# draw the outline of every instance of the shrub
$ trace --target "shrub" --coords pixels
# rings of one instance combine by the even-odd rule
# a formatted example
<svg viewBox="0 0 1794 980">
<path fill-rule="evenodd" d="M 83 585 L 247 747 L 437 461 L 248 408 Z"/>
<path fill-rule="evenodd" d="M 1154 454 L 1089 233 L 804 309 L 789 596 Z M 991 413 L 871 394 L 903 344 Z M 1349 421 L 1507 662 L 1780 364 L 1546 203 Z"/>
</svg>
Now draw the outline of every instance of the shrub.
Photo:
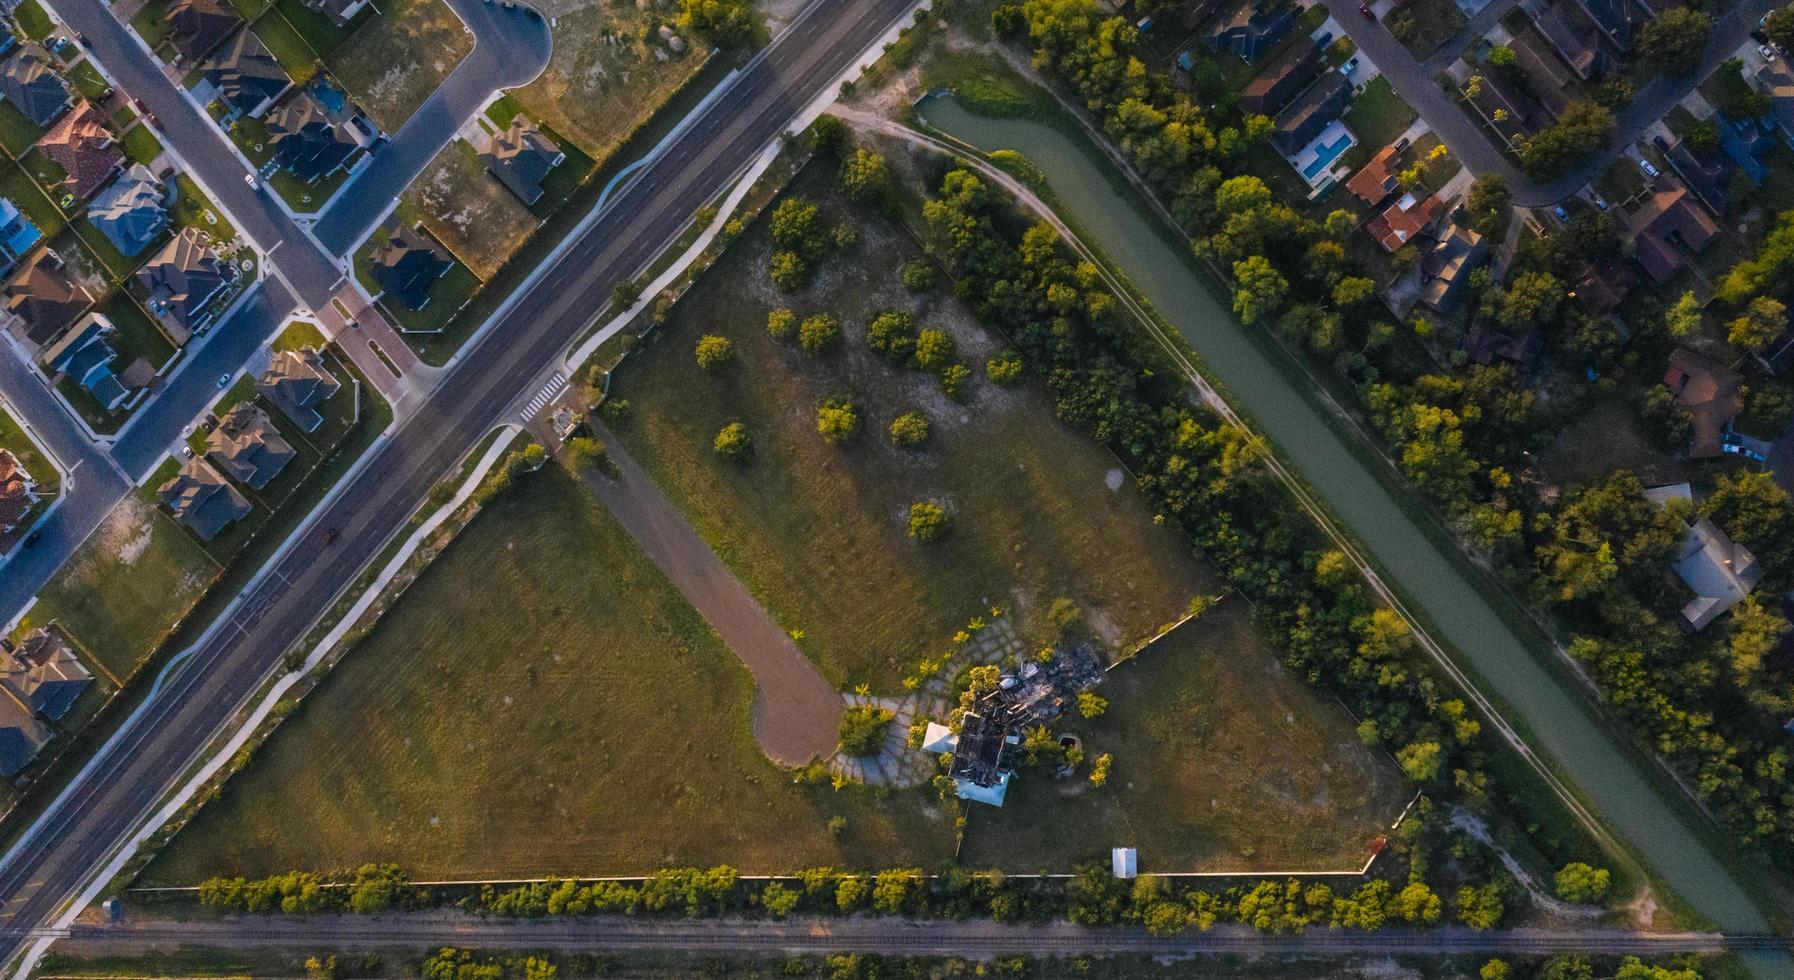
<svg viewBox="0 0 1794 980">
<path fill-rule="evenodd" d="M 708 372 L 717 372 L 732 362 L 735 357 L 735 350 L 732 343 L 728 338 L 707 333 L 699 339 L 695 347 L 695 357 L 700 368 Z"/>
<path fill-rule="evenodd" d="M 827 232 L 822 223 L 819 207 L 813 202 L 797 197 L 789 197 L 781 202 L 774 210 L 770 220 L 771 233 L 774 240 L 781 249 L 793 252 L 807 259 L 821 258 L 827 247 Z"/>
<path fill-rule="evenodd" d="M 1023 362 L 1020 354 L 1012 350 L 1003 350 L 986 361 L 986 374 L 993 383 L 1005 388 L 1012 387 L 1020 382 L 1023 368 Z"/>
<path fill-rule="evenodd" d="M 832 237 L 835 248 L 843 251 L 851 248 L 859 242 L 859 231 L 855 226 L 844 223 L 833 228 Z"/>
<path fill-rule="evenodd" d="M 860 425 L 859 410 L 852 400 L 843 396 L 835 396 L 824 401 L 819 407 L 817 413 L 817 431 L 829 445 L 841 445 L 850 441 L 857 435 Z"/>
<path fill-rule="evenodd" d="M 927 258 L 919 258 L 906 263 L 901 269 L 901 281 L 906 290 L 912 293 L 926 292 L 934 288 L 937 278 L 936 266 Z"/>
<path fill-rule="evenodd" d="M 1086 689 L 1077 693 L 1077 709 L 1080 716 L 1086 719 L 1093 719 L 1103 715 L 1108 705 L 1108 700 Z"/>
<path fill-rule="evenodd" d="M 1048 622 L 1052 627 L 1056 636 L 1062 640 L 1080 633 L 1084 624 L 1084 611 L 1076 601 L 1068 597 L 1060 597 L 1054 599 L 1049 606 L 1047 614 Z"/>
<path fill-rule="evenodd" d="M 790 292 L 800 288 L 807 282 L 809 274 L 808 263 L 798 254 L 791 251 L 778 251 L 771 257 L 769 269 L 771 280 L 778 289 L 785 292 Z"/>
<path fill-rule="evenodd" d="M 915 365 L 922 370 L 932 372 L 942 370 L 951 363 L 956 352 L 956 346 L 951 336 L 942 330 L 932 328 L 921 331 L 916 338 L 913 356 Z"/>
<path fill-rule="evenodd" d="M 576 469 L 594 466 L 604 469 L 608 463 L 607 448 L 602 441 L 590 437 L 580 436 L 569 441 L 567 450 L 569 460 Z"/>
<path fill-rule="evenodd" d="M 947 513 L 938 505 L 928 502 L 918 502 L 911 505 L 908 522 L 908 537 L 921 543 L 929 543 L 939 540 L 947 534 L 950 522 Z"/>
<path fill-rule="evenodd" d="M 930 429 L 930 423 L 926 415 L 918 411 L 911 411 L 897 417 L 890 426 L 890 435 L 893 443 L 901 447 L 916 447 L 927 440 Z"/>
<path fill-rule="evenodd" d="M 754 446 L 751 433 L 743 423 L 736 421 L 728 424 L 720 429 L 713 442 L 713 449 L 716 454 L 732 462 L 739 463 L 744 462 L 752 456 Z"/>
<path fill-rule="evenodd" d="M 1583 862 L 1573 862 L 1566 865 L 1556 873 L 1554 880 L 1554 891 L 1558 898 L 1568 902 L 1587 904 L 1599 903 L 1606 895 L 1610 884 L 1610 872 L 1604 868 L 1595 868 Z"/>
<path fill-rule="evenodd" d="M 841 170 L 841 179 L 844 191 L 851 200 L 865 205 L 882 206 L 889 201 L 892 188 L 888 165 L 884 157 L 876 153 L 863 149 L 858 149 L 844 161 Z"/>
<path fill-rule="evenodd" d="M 639 300 L 642 294 L 641 287 L 632 280 L 623 280 L 613 285 L 611 296 L 613 304 L 620 310 L 625 310 L 635 305 Z"/>
<path fill-rule="evenodd" d="M 802 349 L 808 354 L 819 356 L 833 351 L 840 344 L 841 330 L 839 320 L 832 314 L 822 313 L 805 318 L 799 329 L 799 338 Z"/>
<path fill-rule="evenodd" d="M 951 363 L 940 370 L 938 379 L 942 392 L 949 398 L 956 401 L 960 400 L 965 393 L 965 387 L 971 376 L 970 369 L 963 364 Z"/>
<path fill-rule="evenodd" d="M 788 308 L 779 308 L 772 310 L 768 313 L 766 326 L 768 333 L 773 339 L 782 341 L 790 337 L 797 328 L 797 320 L 794 311 Z"/>
<path fill-rule="evenodd" d="M 893 361 L 906 362 L 913 356 L 916 346 L 916 330 L 913 319 L 909 313 L 899 310 L 888 310 L 880 313 L 868 323 L 866 339 L 868 346 L 876 352 Z"/>
<path fill-rule="evenodd" d="M 854 705 L 847 709 L 843 716 L 840 727 L 840 741 L 842 754 L 853 757 L 866 757 L 878 754 L 882 747 L 886 733 L 894 718 L 893 711 L 876 705 Z"/>
</svg>

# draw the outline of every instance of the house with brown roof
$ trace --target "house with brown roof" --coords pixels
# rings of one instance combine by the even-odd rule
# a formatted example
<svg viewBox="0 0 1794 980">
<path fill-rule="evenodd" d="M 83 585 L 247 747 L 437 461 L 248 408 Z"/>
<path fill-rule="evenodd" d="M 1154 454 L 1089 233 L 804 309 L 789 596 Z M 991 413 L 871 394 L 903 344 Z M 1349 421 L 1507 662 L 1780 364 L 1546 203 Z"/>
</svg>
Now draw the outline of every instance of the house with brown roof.
<svg viewBox="0 0 1794 980">
<path fill-rule="evenodd" d="M 60 633 L 40 628 L 25 636 L 16 647 L 0 641 L 0 686 L 38 716 L 54 721 L 61 720 L 92 680 L 92 676 Z"/>
<path fill-rule="evenodd" d="M 1422 235 L 1447 210 L 1445 201 L 1435 193 L 1424 200 L 1417 199 L 1413 192 L 1406 192 L 1388 207 L 1368 221 L 1365 226 L 1367 232 L 1388 251 L 1393 253 Z"/>
<path fill-rule="evenodd" d="M 1652 15 L 1633 0 L 1577 0 L 1578 5 L 1587 16 L 1602 33 L 1606 41 L 1618 52 L 1623 53 L 1631 50 L 1644 23 Z"/>
<path fill-rule="evenodd" d="M 534 204 L 543 194 L 542 184 L 548 173 L 565 161 L 565 155 L 554 141 L 541 131 L 537 125 L 522 114 L 517 114 L 505 132 L 490 135 L 479 156 L 489 172 L 526 204 Z"/>
<path fill-rule="evenodd" d="M 1633 236 L 1636 260 L 1654 282 L 1663 283 L 1676 275 L 1685 265 L 1680 248 L 1700 252 L 1720 232 L 1714 220 L 1693 198 L 1679 180 L 1665 175 L 1657 180 L 1650 195 L 1638 209 L 1625 216 L 1626 227 Z"/>
<path fill-rule="evenodd" d="M 126 257 L 136 256 L 153 242 L 169 224 L 169 207 L 173 199 L 169 187 L 142 164 L 133 164 L 91 202 L 87 218 Z"/>
<path fill-rule="evenodd" d="M 186 461 L 177 474 L 158 488 L 157 495 L 162 504 L 170 508 L 176 518 L 191 530 L 203 541 L 209 541 L 231 524 L 249 514 L 253 507 L 223 476 L 201 456 Z"/>
<path fill-rule="evenodd" d="M 207 457 L 229 476 L 255 490 L 261 490 L 285 468 L 296 455 L 294 448 L 283 438 L 266 413 L 251 401 L 239 403 L 223 416 L 207 438 Z"/>
<path fill-rule="evenodd" d="M 54 68 L 52 56 L 36 41 L 26 41 L 0 67 L 0 97 L 11 104 L 36 126 L 47 127 L 69 104 L 69 92 L 66 84 Z"/>
<path fill-rule="evenodd" d="M 254 32 L 246 27 L 237 32 L 223 45 L 214 51 L 202 67 L 202 82 L 211 88 L 202 98 L 203 102 L 215 100 L 225 108 L 225 123 L 240 116 L 259 118 L 292 83 L 284 69 Z"/>
<path fill-rule="evenodd" d="M 1525 86 L 1533 98 L 1551 117 L 1560 114 L 1570 104 L 1581 96 L 1578 80 L 1537 31 L 1537 29 L 1520 31 L 1509 43 L 1509 48 L 1514 52 L 1516 63 L 1524 78 Z"/>
<path fill-rule="evenodd" d="M 1479 322 L 1465 336 L 1464 349 L 1470 360 L 1480 365 L 1487 366 L 1502 362 L 1511 364 L 1522 377 L 1529 375 L 1536 366 L 1543 350 L 1544 340 L 1542 333 L 1535 328 L 1519 334 L 1510 334 Z"/>
<path fill-rule="evenodd" d="M 229 281 L 229 269 L 200 241 L 198 229 L 188 227 L 171 239 L 137 271 L 136 278 L 148 291 L 147 309 L 190 334 L 208 327 L 216 314 L 211 302 L 225 289 Z"/>
<path fill-rule="evenodd" d="M 1581 309 L 1591 316 L 1600 317 L 1609 314 L 1621 304 L 1637 281 L 1637 276 L 1627 264 L 1618 259 L 1601 259 L 1589 265 L 1573 285 L 1571 295 Z"/>
<path fill-rule="evenodd" d="M 395 218 L 385 229 L 385 234 L 371 254 L 371 275 L 381 289 L 383 297 L 390 297 L 411 310 L 422 310 L 429 304 L 431 285 L 453 268 L 453 261 L 445 256 L 425 233 Z"/>
<path fill-rule="evenodd" d="M 124 155 L 96 109 L 83 99 L 72 111 L 62 116 L 36 144 L 37 148 L 66 172 L 66 177 L 56 186 L 80 200 L 85 200 L 121 170 Z"/>
<path fill-rule="evenodd" d="M 1438 237 L 1424 242 L 1419 267 L 1421 278 L 1420 302 L 1441 313 L 1447 313 L 1456 308 L 1461 301 L 1471 274 L 1487 260 L 1487 250 L 1483 236 L 1474 230 L 1453 221 Z"/>
<path fill-rule="evenodd" d="M 1688 449 L 1690 458 L 1697 459 L 1718 457 L 1724 453 L 1725 434 L 1742 407 L 1742 376 L 1716 361 L 1684 348 L 1678 348 L 1672 353 L 1663 382 L 1675 395 L 1675 402 L 1690 414 L 1692 433 Z"/>
<path fill-rule="evenodd" d="M 270 369 L 257 380 L 258 393 L 278 408 L 305 432 L 315 431 L 324 421 L 317 407 L 334 395 L 340 388 L 340 382 L 329 372 L 319 351 L 312 347 L 294 351 L 282 351 L 275 354 Z"/>
<path fill-rule="evenodd" d="M 53 736 L 52 731 L 34 717 L 28 708 L 9 695 L 0 695 L 0 777 L 11 778 L 30 764 Z"/>
<path fill-rule="evenodd" d="M 1373 208 L 1388 198 L 1398 188 L 1397 173 L 1399 153 L 1394 145 L 1383 148 L 1346 183 L 1347 190 Z"/>
<path fill-rule="evenodd" d="M 1486 71 L 1472 76 L 1461 88 L 1469 105 L 1512 149 L 1527 137 L 1537 133 L 1546 124 L 1542 112 L 1521 89 L 1498 72 Z"/>
<path fill-rule="evenodd" d="M 1541 34 L 1577 76 L 1586 80 L 1605 70 L 1608 58 L 1601 47 L 1600 32 L 1572 0 L 1554 0 L 1549 3 L 1523 3 Z"/>
<path fill-rule="evenodd" d="M 61 258 L 53 249 L 44 248 L 23 262 L 4 288 L 6 328 L 33 353 L 55 341 L 94 300 L 87 290 L 76 281 Z"/>
<path fill-rule="evenodd" d="M 179 55 L 179 63 L 193 64 L 199 61 L 222 43 L 242 22 L 234 10 L 222 0 L 176 0 L 167 8 L 168 39 Z"/>
<path fill-rule="evenodd" d="M 314 184 L 346 167 L 359 148 L 357 140 L 333 119 L 333 115 L 310 87 L 292 93 L 266 115 L 265 124 L 274 161 L 306 184 Z"/>
<path fill-rule="evenodd" d="M 1239 106 L 1243 112 L 1271 116 L 1275 115 L 1315 78 L 1322 63 L 1320 44 L 1297 42 L 1269 64 L 1245 86 L 1239 97 Z"/>
<path fill-rule="evenodd" d="M 39 500 L 36 483 L 12 452 L 0 448 L 0 534 L 8 534 L 20 529 L 22 522 Z"/>
</svg>

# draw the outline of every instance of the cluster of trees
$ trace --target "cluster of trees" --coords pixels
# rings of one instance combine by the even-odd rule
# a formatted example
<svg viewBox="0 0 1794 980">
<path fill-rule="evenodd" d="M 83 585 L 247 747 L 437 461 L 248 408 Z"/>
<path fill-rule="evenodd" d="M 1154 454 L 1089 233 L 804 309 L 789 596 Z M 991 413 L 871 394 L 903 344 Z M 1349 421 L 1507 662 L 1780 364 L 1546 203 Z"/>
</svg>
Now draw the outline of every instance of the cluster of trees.
<svg viewBox="0 0 1794 980">
<path fill-rule="evenodd" d="M 203 881 L 196 891 L 202 907 L 226 912 L 304 914 L 344 911 L 360 914 L 374 914 L 397 908 L 411 908 L 429 902 L 428 894 L 412 887 L 397 866 L 389 864 L 367 864 L 342 877 L 328 879 L 312 872 L 296 871 L 255 879 L 239 877 L 216 877 Z"/>
<path fill-rule="evenodd" d="M 857 242 L 857 229 L 846 223 L 828 226 L 817 203 L 792 195 L 781 201 L 770 217 L 770 229 L 776 248 L 770 258 L 769 273 L 774 284 L 781 290 L 794 291 L 808 283 L 817 265 L 834 251 L 850 247 Z"/>
<path fill-rule="evenodd" d="M 548 459 L 547 449 L 539 444 L 531 442 L 519 450 L 512 451 L 493 469 L 472 494 L 472 500 L 477 504 L 483 505 L 513 489 L 521 476 L 540 469 Z"/>
<path fill-rule="evenodd" d="M 1592 101 L 1582 100 L 1567 106 L 1554 123 L 1527 138 L 1520 152 L 1522 168 L 1536 180 L 1550 180 L 1569 173 L 1592 153 L 1607 144 L 1616 132 L 1617 124 L 1610 108 Z"/>
</svg>

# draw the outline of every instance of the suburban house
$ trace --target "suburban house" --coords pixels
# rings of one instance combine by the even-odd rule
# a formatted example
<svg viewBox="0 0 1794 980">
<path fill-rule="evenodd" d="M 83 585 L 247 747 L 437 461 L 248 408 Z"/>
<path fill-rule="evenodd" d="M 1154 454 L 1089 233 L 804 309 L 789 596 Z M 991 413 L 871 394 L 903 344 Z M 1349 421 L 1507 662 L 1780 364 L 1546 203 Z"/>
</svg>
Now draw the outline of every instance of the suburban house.
<svg viewBox="0 0 1794 980">
<path fill-rule="evenodd" d="M 1627 264 L 1617 259 L 1602 259 L 1590 264 L 1572 286 L 1571 296 L 1586 314 L 1597 317 L 1605 316 L 1618 307 L 1637 283 L 1637 276 Z"/>
<path fill-rule="evenodd" d="M 14 455 L 8 450 L 0 449 L 0 534 L 9 534 L 19 529 L 23 520 L 37 502 L 36 483 Z"/>
<path fill-rule="evenodd" d="M 1314 79 L 1322 65 L 1322 45 L 1295 43 L 1269 64 L 1246 85 L 1239 98 L 1239 106 L 1242 112 L 1274 116 Z"/>
<path fill-rule="evenodd" d="M 224 41 L 242 22 L 233 9 L 223 0 L 176 0 L 167 8 L 168 40 L 178 53 L 178 63 L 194 64 L 198 62 Z"/>
<path fill-rule="evenodd" d="M 243 28 L 209 56 L 202 69 L 202 86 L 210 86 L 210 92 L 196 91 L 202 102 L 216 101 L 226 109 L 223 122 L 227 124 L 240 116 L 259 118 L 292 83 L 283 68 L 253 31 Z"/>
<path fill-rule="evenodd" d="M 0 640 L 0 686 L 39 716 L 54 721 L 62 719 L 92 680 L 92 675 L 83 665 L 69 645 L 59 634 L 40 628 L 29 634 L 14 648 Z"/>
<path fill-rule="evenodd" d="M 52 56 L 37 42 L 26 42 L 0 66 L 0 97 L 11 103 L 37 127 L 48 127 L 68 104 L 70 96 L 66 84 L 53 68 Z"/>
<path fill-rule="evenodd" d="M 1346 189 L 1368 205 L 1374 207 L 1388 198 L 1398 187 L 1397 172 L 1399 153 L 1394 145 L 1383 148 L 1346 183 Z"/>
<path fill-rule="evenodd" d="M 25 217 L 11 200 L 0 197 L 0 274 L 10 270 L 42 237 L 41 231 Z"/>
<path fill-rule="evenodd" d="M 1697 152 L 1683 140 L 1678 140 L 1664 150 L 1667 162 L 1688 188 L 1707 208 L 1717 215 L 1724 214 L 1729 204 L 1731 179 L 1737 168 L 1725 154 L 1715 151 Z M 1721 120 L 1717 126 L 1722 132 L 1729 127 Z"/>
<path fill-rule="evenodd" d="M 344 168 L 360 146 L 358 142 L 340 130 L 312 90 L 308 88 L 293 93 L 264 117 L 274 162 L 306 184 L 314 184 Z"/>
<path fill-rule="evenodd" d="M 1512 148 L 1524 139 L 1537 133 L 1545 123 L 1542 112 L 1518 86 L 1494 71 L 1475 75 L 1463 88 L 1468 102 L 1481 118 Z"/>
<path fill-rule="evenodd" d="M 327 370 L 320 352 L 312 347 L 294 351 L 282 351 L 275 354 L 270 368 L 257 382 L 258 393 L 278 408 L 305 432 L 314 432 L 322 423 L 324 418 L 316 408 L 340 390 L 340 382 Z"/>
<path fill-rule="evenodd" d="M 1423 243 L 1419 266 L 1422 282 L 1420 301 L 1443 314 L 1456 308 L 1466 290 L 1470 274 L 1487 260 L 1487 252 L 1484 237 L 1472 229 L 1453 221 L 1436 239 Z"/>
<path fill-rule="evenodd" d="M 1770 117 L 1781 132 L 1783 139 L 1794 146 L 1794 75 L 1783 60 L 1764 63 L 1755 73 L 1756 88 L 1771 99 Z"/>
<path fill-rule="evenodd" d="M 4 288 L 7 329 L 33 353 L 52 342 L 93 302 L 93 297 L 73 278 L 62 259 L 54 250 L 46 248 L 33 254 L 23 263 Z"/>
<path fill-rule="evenodd" d="M 1577 0 L 1578 6 L 1600 31 L 1608 43 L 1621 53 L 1629 51 L 1636 42 L 1638 34 L 1644 23 L 1651 15 L 1647 10 L 1635 4 L 1635 0 Z"/>
<path fill-rule="evenodd" d="M 1674 567 L 1676 574 L 1695 595 L 1680 611 L 1680 623 L 1685 631 L 1694 632 L 1703 628 L 1724 612 L 1744 599 L 1762 579 L 1763 572 L 1760 564 L 1748 549 L 1730 539 L 1728 535 L 1709 520 L 1701 519 L 1690 526 L 1684 537 Z"/>
<path fill-rule="evenodd" d="M 1754 185 L 1761 185 L 1767 174 L 1766 161 L 1771 148 L 1777 141 L 1770 124 L 1761 119 L 1735 119 L 1720 114 L 1717 118 L 1717 127 L 1723 152 Z"/>
<path fill-rule="evenodd" d="M 309 9 L 323 14 L 330 19 L 332 23 L 338 27 L 346 26 L 353 18 L 369 5 L 370 0 L 305 0 L 305 6 Z"/>
<path fill-rule="evenodd" d="M 88 209 L 88 220 L 125 256 L 136 256 L 152 243 L 169 224 L 168 206 L 171 200 L 168 187 L 142 164 L 134 164 L 96 197 Z"/>
<path fill-rule="evenodd" d="M 1348 77 L 1336 71 L 1329 71 L 1301 93 L 1276 116 L 1272 140 L 1279 151 L 1287 157 L 1294 156 L 1344 114 L 1351 102 L 1352 87 Z"/>
<path fill-rule="evenodd" d="M 210 305 L 229 282 L 229 269 L 200 241 L 198 229 L 185 228 L 137 270 L 136 278 L 148 291 L 147 307 L 152 312 L 189 333 L 200 331 L 210 324 L 216 312 Z"/>
<path fill-rule="evenodd" d="M 115 326 L 99 312 L 90 312 L 56 341 L 39 351 L 38 360 L 54 375 L 65 375 L 73 379 L 108 412 L 114 411 L 129 398 L 130 392 L 116 375 L 112 367 L 118 356 L 107 339 L 116 332 Z"/>
<path fill-rule="evenodd" d="M 1675 395 L 1675 402 L 1686 410 L 1692 421 L 1692 432 L 1688 450 L 1690 458 L 1696 459 L 1717 457 L 1723 454 L 1726 431 L 1742 407 L 1742 376 L 1724 365 L 1685 348 L 1678 348 L 1672 353 L 1663 382 Z"/>
<path fill-rule="evenodd" d="M 1595 27 L 1570 0 L 1555 0 L 1547 4 L 1528 1 L 1521 5 L 1527 9 L 1540 33 L 1578 77 L 1587 80 L 1605 70 L 1607 58 L 1600 46 L 1599 33 Z"/>
<path fill-rule="evenodd" d="M 1634 240 L 1636 259 L 1653 281 L 1660 284 L 1675 276 L 1685 265 L 1673 239 L 1691 251 L 1700 252 L 1719 232 L 1717 224 L 1693 199 L 1685 186 L 1673 178 L 1664 177 L 1657 180 L 1650 196 L 1642 206 L 1625 217 L 1624 221 Z"/>
<path fill-rule="evenodd" d="M 249 514 L 253 507 L 222 475 L 200 456 L 186 461 L 177 474 L 159 487 L 157 492 L 159 500 L 171 510 L 177 519 L 191 530 L 203 541 L 210 541 L 226 527 Z"/>
<path fill-rule="evenodd" d="M 207 438 L 207 457 L 229 476 L 255 490 L 261 490 L 285 468 L 296 455 L 294 448 L 283 438 L 266 413 L 251 401 L 239 403 L 223 416 Z"/>
<path fill-rule="evenodd" d="M 1435 193 L 1422 200 L 1417 198 L 1413 192 L 1406 192 L 1365 224 L 1365 230 L 1387 251 L 1393 253 L 1420 237 L 1447 209 L 1446 202 Z"/>
<path fill-rule="evenodd" d="M 430 286 L 453 267 L 453 261 L 442 254 L 426 234 L 396 219 L 385 228 L 385 234 L 371 255 L 372 275 L 385 297 L 392 297 L 410 310 L 423 310 L 430 300 Z"/>
<path fill-rule="evenodd" d="M 1558 115 L 1583 94 L 1577 78 L 1558 56 L 1536 29 L 1521 31 L 1509 44 L 1522 75 L 1524 86 L 1534 100 L 1552 117 Z"/>
<path fill-rule="evenodd" d="M 1286 5 L 1274 5 L 1255 2 L 1243 5 L 1211 27 L 1206 39 L 1210 52 L 1231 51 L 1249 63 L 1256 60 L 1280 42 L 1288 33 L 1295 21 L 1295 9 Z"/>
<path fill-rule="evenodd" d="M 53 734 L 46 726 L 35 718 L 28 708 L 12 697 L 0 695 L 0 777 L 10 778 L 25 768 L 51 739 Z"/>
<path fill-rule="evenodd" d="M 64 169 L 67 175 L 57 186 L 78 200 L 85 200 L 107 182 L 120 168 L 125 156 L 93 105 L 82 99 L 72 111 L 62 116 L 36 144 L 38 150 Z"/>
<path fill-rule="evenodd" d="M 1485 367 L 1499 362 L 1512 365 L 1521 377 L 1529 376 L 1537 365 L 1544 346 L 1544 336 L 1535 327 L 1517 335 L 1506 333 L 1480 322 L 1465 335 L 1464 349 L 1470 360 Z"/>
<path fill-rule="evenodd" d="M 552 169 L 564 162 L 565 156 L 558 145 L 522 114 L 517 114 L 505 132 L 490 135 L 480 157 L 488 171 L 526 204 L 534 204 L 543 194 L 542 182 Z"/>
</svg>

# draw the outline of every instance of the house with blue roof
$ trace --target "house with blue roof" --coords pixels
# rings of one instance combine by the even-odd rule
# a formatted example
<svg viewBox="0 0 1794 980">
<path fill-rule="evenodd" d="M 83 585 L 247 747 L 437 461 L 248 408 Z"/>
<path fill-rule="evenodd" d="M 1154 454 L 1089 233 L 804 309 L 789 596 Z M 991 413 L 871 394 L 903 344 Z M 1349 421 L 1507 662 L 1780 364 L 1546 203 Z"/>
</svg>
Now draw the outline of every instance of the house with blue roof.
<svg viewBox="0 0 1794 980">
<path fill-rule="evenodd" d="M 73 379 L 109 412 L 115 410 L 129 398 L 130 392 L 117 377 L 111 366 L 118 355 L 107 340 L 117 330 L 101 313 L 91 312 L 54 343 L 39 353 L 40 361 L 54 374 L 65 375 Z"/>
<path fill-rule="evenodd" d="M 0 274 L 10 270 L 42 237 L 42 233 L 17 207 L 10 199 L 0 198 Z"/>
<path fill-rule="evenodd" d="M 1255 61 L 1283 40 L 1295 22 L 1295 12 L 1291 6 L 1269 6 L 1257 2 L 1244 5 L 1216 23 L 1210 30 L 1206 40 L 1210 50 L 1217 53 L 1224 50 L 1233 52 L 1249 63 Z"/>
<path fill-rule="evenodd" d="M 1754 184 L 1760 185 L 1767 175 L 1766 158 L 1776 139 L 1768 121 L 1762 118 L 1737 120 L 1720 115 L 1717 126 L 1722 150 Z"/>
</svg>

